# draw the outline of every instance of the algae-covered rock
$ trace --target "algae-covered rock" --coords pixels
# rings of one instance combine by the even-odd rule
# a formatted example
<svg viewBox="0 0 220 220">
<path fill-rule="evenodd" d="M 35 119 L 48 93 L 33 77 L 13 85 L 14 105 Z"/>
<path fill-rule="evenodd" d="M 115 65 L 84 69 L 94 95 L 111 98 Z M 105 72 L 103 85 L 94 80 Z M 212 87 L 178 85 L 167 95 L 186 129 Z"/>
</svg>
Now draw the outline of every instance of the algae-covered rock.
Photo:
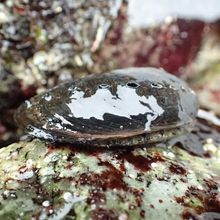
<svg viewBox="0 0 220 220">
<path fill-rule="evenodd" d="M 122 220 L 127 219 L 203 219 L 206 215 L 219 217 L 220 201 L 219 185 L 220 181 L 220 151 L 215 140 L 208 138 L 203 142 L 204 150 L 209 157 L 194 156 L 177 146 L 152 146 L 147 148 L 125 149 L 99 149 L 95 150 L 81 149 L 70 146 L 54 146 L 36 139 L 13 144 L 0 150 L 0 187 L 1 191 L 0 202 L 0 219 L 118 219 Z"/>
</svg>

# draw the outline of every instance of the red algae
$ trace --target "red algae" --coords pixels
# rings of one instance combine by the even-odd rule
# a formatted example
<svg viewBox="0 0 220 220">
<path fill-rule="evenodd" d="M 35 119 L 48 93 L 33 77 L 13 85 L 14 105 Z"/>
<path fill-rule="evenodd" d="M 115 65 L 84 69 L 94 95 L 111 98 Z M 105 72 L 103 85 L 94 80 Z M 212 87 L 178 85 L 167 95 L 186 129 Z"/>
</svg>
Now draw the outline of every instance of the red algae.
<svg viewBox="0 0 220 220">
<path fill-rule="evenodd" d="M 176 197 L 176 202 L 186 207 L 191 208 L 191 206 L 189 202 L 188 203 L 188 199 L 192 197 L 192 196 L 196 198 L 201 202 L 202 206 L 200 205 L 196 207 L 192 208 L 194 209 L 194 213 L 193 213 L 188 210 L 187 209 L 183 211 L 182 215 L 183 219 L 219 219 L 219 215 L 216 214 L 220 213 L 220 199 L 217 191 L 218 187 L 216 182 L 212 180 L 205 180 L 206 184 L 208 188 L 203 190 L 199 189 L 195 187 L 189 187 L 184 196 L 180 197 Z"/>
<path fill-rule="evenodd" d="M 183 69 L 191 64 L 196 56 L 201 46 L 205 27 L 207 26 L 204 21 L 183 19 L 181 18 L 173 19 L 169 24 L 163 23 L 159 26 L 153 28 L 151 27 L 144 27 L 137 30 L 133 30 L 131 35 L 126 33 L 126 28 L 129 24 L 127 17 L 127 4 L 125 4 L 120 12 L 117 21 L 113 25 L 113 26 L 108 33 L 103 46 L 99 52 L 97 58 L 97 62 L 98 66 L 107 66 L 110 57 L 115 57 L 111 64 L 112 64 L 118 68 L 122 68 L 130 66 L 136 66 L 140 67 L 147 66 L 161 67 L 168 71 L 169 71 L 180 76 L 185 75 L 187 71 Z M 115 47 L 116 44 L 120 44 L 120 47 Z"/>
<path fill-rule="evenodd" d="M 169 165 L 169 170 L 173 173 L 181 175 L 186 175 L 187 174 L 187 170 L 183 167 L 177 164 L 171 163 L 170 167 Z"/>
<path fill-rule="evenodd" d="M 210 195 L 206 198 L 204 200 L 204 209 L 207 211 L 211 212 L 215 212 L 220 213 L 220 198 L 217 192 L 215 193 L 210 193 Z"/>
<path fill-rule="evenodd" d="M 161 199 L 160 198 L 159 203 L 163 203 L 163 200 Z"/>
<path fill-rule="evenodd" d="M 107 162 L 100 162 L 100 165 L 103 165 L 107 167 L 107 170 L 104 171 L 100 174 L 93 173 L 95 174 L 87 173 L 85 173 L 81 174 L 79 180 L 79 184 L 86 185 L 92 185 L 96 187 L 101 188 L 104 190 L 108 189 L 121 189 L 125 190 L 127 189 L 127 185 L 123 180 L 123 174 L 113 166 L 113 165 L 106 161 Z"/>
<path fill-rule="evenodd" d="M 196 215 L 191 212 L 187 210 L 185 210 L 182 214 L 182 218 L 185 220 L 198 220 L 198 219 L 197 215 Z"/>
<path fill-rule="evenodd" d="M 123 160 L 124 160 L 130 163 L 137 169 L 144 172 L 151 170 L 151 164 L 157 162 L 164 162 L 165 160 L 161 155 L 157 154 L 153 156 L 149 156 L 145 157 L 141 155 L 135 155 L 131 152 L 133 151 L 128 151 L 118 155 L 118 159 Z"/>
<path fill-rule="evenodd" d="M 97 188 L 89 191 L 89 196 L 87 200 L 87 203 L 90 204 L 96 204 L 96 205 L 101 203 L 102 204 L 106 202 L 106 199 L 105 194 L 99 189 Z"/>
<path fill-rule="evenodd" d="M 145 216 L 145 210 L 141 210 L 140 215 L 143 219 Z"/>
<path fill-rule="evenodd" d="M 220 183 L 218 183 L 212 179 L 204 179 L 204 181 L 206 184 L 206 185 L 210 191 L 213 190 L 218 190 L 218 186 L 220 186 Z"/>
<path fill-rule="evenodd" d="M 80 177 L 77 182 L 77 184 L 84 185 L 89 185 L 94 189 L 90 191 L 88 200 L 87 201 L 88 204 L 102 204 L 106 202 L 106 198 L 103 192 L 109 189 L 116 190 L 122 190 L 130 193 L 135 196 L 134 201 L 134 205 L 133 203 L 129 204 L 129 207 L 141 207 L 142 203 L 142 198 L 144 190 L 145 189 L 136 189 L 128 186 L 128 184 L 124 182 L 123 178 L 123 174 L 120 170 L 116 169 L 113 165 L 106 161 L 100 161 L 99 165 L 101 166 L 105 166 L 106 170 L 99 174 L 84 173 L 80 175 Z M 124 197 L 117 193 L 121 201 L 124 201 Z"/>
<path fill-rule="evenodd" d="M 187 206 L 187 204 L 185 200 L 188 198 L 186 196 L 182 196 L 180 197 L 175 197 L 175 199 L 177 203 L 182 205 Z"/>
</svg>

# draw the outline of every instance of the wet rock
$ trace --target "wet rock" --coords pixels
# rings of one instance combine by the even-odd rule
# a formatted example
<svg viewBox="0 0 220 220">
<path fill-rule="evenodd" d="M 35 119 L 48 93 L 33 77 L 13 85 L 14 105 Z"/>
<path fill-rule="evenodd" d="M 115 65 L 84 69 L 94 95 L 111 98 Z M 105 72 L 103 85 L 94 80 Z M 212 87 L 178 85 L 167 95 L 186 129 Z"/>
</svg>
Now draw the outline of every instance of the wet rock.
<svg viewBox="0 0 220 220">
<path fill-rule="evenodd" d="M 162 147 L 152 145 L 151 147 L 131 149 L 92 149 L 63 146 L 56 146 L 34 139 L 36 140 L 16 143 L 0 150 L 0 195 L 1 206 L 0 217 L 3 218 L 9 215 L 13 218 L 54 219 L 72 218 L 81 219 L 97 219 L 97 216 L 108 218 L 124 218 L 126 213 L 127 218 L 138 219 L 148 218 L 153 219 L 160 218 L 162 212 L 164 218 L 179 219 L 185 218 L 189 214 L 198 218 L 204 215 L 210 217 L 219 213 L 219 195 L 218 188 L 220 183 L 219 176 L 219 147 L 213 142 L 211 147 L 217 149 L 211 153 L 209 158 L 195 156 L 176 146 L 167 145 Z"/>
</svg>

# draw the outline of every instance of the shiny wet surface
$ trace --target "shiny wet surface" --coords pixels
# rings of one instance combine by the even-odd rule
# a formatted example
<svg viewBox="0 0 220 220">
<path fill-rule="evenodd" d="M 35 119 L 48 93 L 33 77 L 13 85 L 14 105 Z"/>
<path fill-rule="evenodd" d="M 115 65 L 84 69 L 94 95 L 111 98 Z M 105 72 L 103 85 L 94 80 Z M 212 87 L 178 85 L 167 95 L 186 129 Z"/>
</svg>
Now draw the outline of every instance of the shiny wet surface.
<svg viewBox="0 0 220 220">
<path fill-rule="evenodd" d="M 42 135 L 42 132 L 36 132 L 36 129 L 41 130 L 45 133 L 49 132 L 51 136 L 56 136 L 60 132 L 66 133 L 66 137 L 72 135 L 73 137 L 91 135 L 90 139 L 99 137 L 103 139 L 108 137 L 135 136 L 138 134 L 147 133 L 158 131 L 162 132 L 175 127 L 180 128 L 192 124 L 197 112 L 198 105 L 196 97 L 192 90 L 188 87 L 186 83 L 162 70 L 151 68 L 132 68 L 128 69 L 116 70 L 111 73 L 89 76 L 77 81 L 64 84 L 57 87 L 45 93 L 35 97 L 23 104 L 18 110 L 16 116 L 19 127 L 30 128 L 30 132 L 33 136 L 40 137 L 47 139 L 47 135 Z M 22 121 L 20 116 L 23 115 Z"/>
</svg>

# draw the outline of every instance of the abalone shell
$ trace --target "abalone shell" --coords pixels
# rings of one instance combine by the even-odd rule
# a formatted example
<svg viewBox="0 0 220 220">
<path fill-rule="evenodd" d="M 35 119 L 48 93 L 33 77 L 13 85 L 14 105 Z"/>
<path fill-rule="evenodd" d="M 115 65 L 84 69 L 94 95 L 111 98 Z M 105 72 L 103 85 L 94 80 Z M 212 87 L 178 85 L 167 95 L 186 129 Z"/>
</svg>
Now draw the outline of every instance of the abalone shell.
<svg viewBox="0 0 220 220">
<path fill-rule="evenodd" d="M 25 129 L 27 133 L 38 138 L 41 138 L 56 142 L 70 143 L 75 145 L 100 146 L 106 147 L 113 146 L 125 146 L 144 145 L 148 143 L 164 141 L 174 136 L 190 131 L 197 113 L 198 107 L 198 103 L 196 95 L 188 86 L 185 82 L 161 69 L 151 68 L 129 68 L 116 70 L 109 73 L 89 75 L 83 78 L 60 85 L 46 92 L 32 98 L 20 106 L 16 113 L 15 117 L 17 124 Z"/>
</svg>

